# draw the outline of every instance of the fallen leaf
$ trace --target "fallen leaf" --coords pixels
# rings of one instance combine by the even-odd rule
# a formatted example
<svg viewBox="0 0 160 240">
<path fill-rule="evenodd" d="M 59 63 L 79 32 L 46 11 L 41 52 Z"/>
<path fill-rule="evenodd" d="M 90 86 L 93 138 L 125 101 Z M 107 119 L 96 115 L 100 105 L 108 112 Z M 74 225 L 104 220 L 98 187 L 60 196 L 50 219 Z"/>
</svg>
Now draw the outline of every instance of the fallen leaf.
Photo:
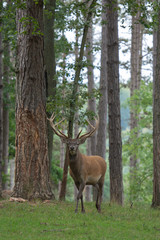
<svg viewBox="0 0 160 240">
<path fill-rule="evenodd" d="M 27 200 L 22 198 L 20 198 L 10 197 L 9 201 L 12 202 L 21 202 L 19 203 L 27 202 Z"/>
</svg>

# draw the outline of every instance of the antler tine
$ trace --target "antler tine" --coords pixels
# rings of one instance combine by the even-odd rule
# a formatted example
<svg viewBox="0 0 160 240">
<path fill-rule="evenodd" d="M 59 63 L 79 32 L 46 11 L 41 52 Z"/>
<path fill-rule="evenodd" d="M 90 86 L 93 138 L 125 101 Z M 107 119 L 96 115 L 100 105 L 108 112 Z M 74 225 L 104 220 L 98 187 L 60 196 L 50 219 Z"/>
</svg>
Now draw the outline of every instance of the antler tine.
<svg viewBox="0 0 160 240">
<path fill-rule="evenodd" d="M 47 118 L 48 120 L 51 121 L 49 120 L 53 121 L 55 119 L 56 115 L 54 115 L 54 111 L 49 119 L 47 116 Z"/>
<path fill-rule="evenodd" d="M 78 139 L 82 131 L 82 129 L 81 129 L 76 138 Z"/>
<path fill-rule="evenodd" d="M 96 130 L 97 130 L 99 123 L 99 118 L 97 118 L 95 127 L 87 120 L 88 123 L 93 129 L 79 137 L 79 139 L 86 138 L 87 138 L 93 135 Z"/>
<path fill-rule="evenodd" d="M 53 126 L 55 126 L 55 127 L 65 120 L 65 118 L 64 118 Z"/>
<path fill-rule="evenodd" d="M 53 120 L 54 120 L 56 116 L 54 114 L 53 112 L 50 118 L 47 118 L 49 121 L 52 128 L 56 134 L 60 137 L 65 138 L 69 138 L 67 136 L 58 129 L 56 129 L 56 126 L 61 123 L 61 122 L 65 120 L 65 118 L 62 119 L 62 120 L 55 124 L 53 124 Z"/>
<path fill-rule="evenodd" d="M 88 121 L 90 120 L 87 120 L 87 121 L 91 128 L 92 127 L 94 129 L 96 128 Z"/>
</svg>

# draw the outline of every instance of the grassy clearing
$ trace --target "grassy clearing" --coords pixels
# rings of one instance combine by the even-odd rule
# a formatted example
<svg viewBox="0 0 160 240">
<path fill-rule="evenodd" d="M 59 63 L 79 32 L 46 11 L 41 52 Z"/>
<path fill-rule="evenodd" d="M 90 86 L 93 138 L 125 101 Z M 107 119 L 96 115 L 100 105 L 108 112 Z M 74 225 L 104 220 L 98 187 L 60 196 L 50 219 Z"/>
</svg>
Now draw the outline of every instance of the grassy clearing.
<svg viewBox="0 0 160 240">
<path fill-rule="evenodd" d="M 0 201 L 0 240 L 46 240 L 59 239 L 61 240 L 66 239 L 77 240 L 81 239 L 86 240 L 90 239 L 95 240 L 160 240 L 160 210 L 151 209 L 150 206 L 140 206 L 131 208 L 128 206 L 123 207 L 111 206 L 105 203 L 102 204 L 102 213 L 98 214 L 93 203 L 85 203 L 86 214 L 79 213 L 75 215 L 74 211 L 75 203 L 60 202 L 29 204 L 31 203 L 13 203 L 5 201 Z"/>
</svg>

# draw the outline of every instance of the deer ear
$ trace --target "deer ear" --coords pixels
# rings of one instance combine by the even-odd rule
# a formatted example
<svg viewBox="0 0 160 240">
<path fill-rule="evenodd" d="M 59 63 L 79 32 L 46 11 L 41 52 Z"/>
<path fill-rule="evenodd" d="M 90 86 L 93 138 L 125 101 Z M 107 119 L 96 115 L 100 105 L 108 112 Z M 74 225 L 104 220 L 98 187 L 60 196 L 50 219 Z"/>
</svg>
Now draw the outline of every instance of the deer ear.
<svg viewBox="0 0 160 240">
<path fill-rule="evenodd" d="M 83 139 L 79 139 L 79 144 L 83 144 L 86 140 L 86 138 L 81 138 Z"/>
<path fill-rule="evenodd" d="M 63 143 L 67 143 L 68 139 L 66 138 L 61 137 L 62 144 Z"/>
</svg>

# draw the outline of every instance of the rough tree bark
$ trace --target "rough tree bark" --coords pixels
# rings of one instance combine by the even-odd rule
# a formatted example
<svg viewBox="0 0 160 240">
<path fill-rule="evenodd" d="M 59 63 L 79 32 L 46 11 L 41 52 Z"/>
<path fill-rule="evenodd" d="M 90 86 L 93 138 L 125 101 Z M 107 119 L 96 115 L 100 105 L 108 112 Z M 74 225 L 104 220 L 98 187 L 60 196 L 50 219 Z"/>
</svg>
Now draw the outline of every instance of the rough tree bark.
<svg viewBox="0 0 160 240">
<path fill-rule="evenodd" d="M 0 198 L 2 195 L 2 158 L 3 142 L 3 125 L 2 121 L 3 117 L 3 89 L 2 72 L 2 34 L 0 30 Z M 2 13 L 2 0 L 0 0 L 0 16 Z M 1 22 L 0 20 L 0 27 L 2 23 Z"/>
<path fill-rule="evenodd" d="M 53 194 L 51 188 L 49 173 L 48 143 L 47 140 L 46 117 L 45 111 L 46 93 L 46 88 L 44 76 L 44 55 L 43 50 L 44 46 L 43 39 L 43 0 L 40 0 L 36 2 L 32 0 L 26 0 L 26 8 L 21 9 L 17 9 L 17 27 L 18 35 L 17 58 L 17 74 L 16 89 L 17 93 L 16 106 L 16 138 L 15 171 L 15 185 L 13 193 L 13 196 L 20 197 L 31 200 L 32 199 L 49 199 L 53 198 Z"/>
<path fill-rule="evenodd" d="M 55 98 L 56 88 L 56 81 L 54 77 L 55 76 L 56 66 L 55 59 L 54 40 L 54 28 L 55 10 L 56 0 L 47 0 L 45 5 L 44 18 L 44 53 L 45 67 L 46 75 L 45 73 L 47 84 L 47 97 L 51 97 L 53 99 Z M 49 123 L 50 122 L 47 122 L 48 132 L 48 151 L 49 155 L 50 167 L 51 168 L 52 155 L 53 147 L 53 132 Z"/>
<path fill-rule="evenodd" d="M 109 106 L 108 110 L 109 120 L 109 158 L 110 180 L 110 201 L 115 202 L 121 205 L 123 204 L 123 191 L 122 168 L 122 152 L 121 129 L 120 105 L 119 86 L 119 63 L 118 40 L 118 5 L 117 1 L 107 0 L 107 40 L 107 68 L 108 90 L 108 102 Z"/>
<path fill-rule="evenodd" d="M 5 99 L 3 102 L 3 170 L 3 174 L 7 175 L 8 173 L 9 152 L 9 114 L 9 108 L 8 104 L 9 100 L 9 91 L 8 91 L 4 93 L 4 97 Z M 8 40 L 5 40 L 4 43 L 4 50 L 3 69 L 3 77 L 4 85 L 9 85 L 9 71 L 10 73 L 9 65 L 10 53 L 10 49 Z M 2 188 L 4 189 L 7 189 L 8 185 L 8 181 L 6 181 L 2 184 Z"/>
<path fill-rule="evenodd" d="M 158 14 L 158 26 L 156 26 L 156 29 L 154 33 L 154 39 L 153 44 L 154 42 L 153 48 L 154 46 L 153 57 L 153 81 L 154 85 L 153 92 L 153 192 L 152 207 L 160 207 L 160 7 L 158 1 L 157 3 L 159 7 Z"/>
</svg>

